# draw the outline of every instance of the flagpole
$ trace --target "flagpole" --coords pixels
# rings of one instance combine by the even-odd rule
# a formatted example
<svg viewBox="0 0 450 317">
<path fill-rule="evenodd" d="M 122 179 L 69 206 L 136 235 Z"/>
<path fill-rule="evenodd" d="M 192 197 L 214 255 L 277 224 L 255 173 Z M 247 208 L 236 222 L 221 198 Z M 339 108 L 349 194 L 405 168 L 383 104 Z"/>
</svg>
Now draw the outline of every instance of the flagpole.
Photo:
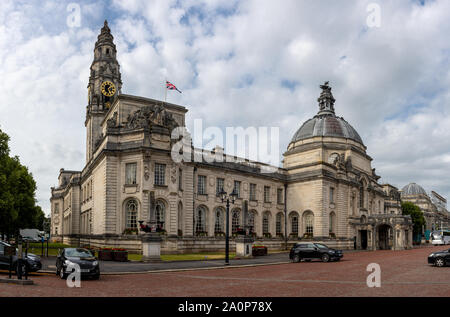
<svg viewBox="0 0 450 317">
<path fill-rule="evenodd" d="M 166 103 L 167 97 L 167 79 L 165 79 L 164 82 L 164 103 Z"/>
</svg>

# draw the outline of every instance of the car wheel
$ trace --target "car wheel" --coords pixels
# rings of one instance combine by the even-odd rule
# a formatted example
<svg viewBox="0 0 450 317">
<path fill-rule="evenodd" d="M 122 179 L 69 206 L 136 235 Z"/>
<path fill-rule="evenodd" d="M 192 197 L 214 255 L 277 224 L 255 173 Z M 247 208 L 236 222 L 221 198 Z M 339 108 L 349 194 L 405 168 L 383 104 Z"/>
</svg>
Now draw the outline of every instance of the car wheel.
<svg viewBox="0 0 450 317">
<path fill-rule="evenodd" d="M 297 263 L 301 261 L 301 259 L 299 255 L 297 253 L 295 256 L 294 254 L 293 261 L 295 263 Z"/>
<path fill-rule="evenodd" d="M 322 261 L 325 262 L 329 262 L 330 258 L 328 254 L 323 254 L 322 257 Z"/>
<path fill-rule="evenodd" d="M 100 278 L 100 274 L 93 276 L 93 278 L 91 279 L 95 280 L 99 280 Z"/>
<path fill-rule="evenodd" d="M 443 267 L 445 263 L 444 259 L 442 258 L 437 258 L 435 261 L 435 265 L 438 267 Z"/>
</svg>

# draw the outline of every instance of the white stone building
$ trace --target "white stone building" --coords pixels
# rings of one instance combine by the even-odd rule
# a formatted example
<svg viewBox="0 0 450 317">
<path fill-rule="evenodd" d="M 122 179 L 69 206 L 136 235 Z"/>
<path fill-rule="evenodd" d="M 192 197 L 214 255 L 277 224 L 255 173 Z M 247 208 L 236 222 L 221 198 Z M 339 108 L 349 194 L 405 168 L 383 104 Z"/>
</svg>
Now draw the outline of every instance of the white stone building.
<svg viewBox="0 0 450 317">
<path fill-rule="evenodd" d="M 188 111 L 185 107 L 156 100 L 123 94 L 119 63 L 116 58 L 117 51 L 106 21 L 96 44 L 89 82 L 89 101 L 86 113 L 86 165 L 82 171 L 60 170 L 58 187 L 51 189 L 52 239 L 72 244 L 122 247 L 138 251 L 142 249 L 138 221 L 149 221 L 150 194 L 155 195 L 157 220 L 162 229 L 162 251 L 167 253 L 224 250 L 225 207 L 217 193 L 223 189 L 229 193 L 234 189 L 240 196 L 230 210 L 230 231 L 234 235 L 247 226 L 257 241 L 273 249 L 280 249 L 301 239 L 321 241 L 331 246 L 347 249 L 402 249 L 412 247 L 412 226 L 409 216 L 402 216 L 396 187 L 378 184 L 379 179 L 371 165 L 372 159 L 366 152 L 366 147 L 358 134 L 348 122 L 335 115 L 334 100 L 328 82 L 321 86 L 318 115 L 303 124 L 293 137 L 284 156 L 283 166 L 272 173 L 263 173 L 266 164 L 245 160 L 240 163 L 195 161 L 173 162 L 170 151 L 177 140 L 171 139 L 172 129 L 185 126 L 185 116 Z M 243 201 L 248 201 L 248 215 L 243 215 Z M 213 154 L 222 156 L 218 147 Z"/>
</svg>

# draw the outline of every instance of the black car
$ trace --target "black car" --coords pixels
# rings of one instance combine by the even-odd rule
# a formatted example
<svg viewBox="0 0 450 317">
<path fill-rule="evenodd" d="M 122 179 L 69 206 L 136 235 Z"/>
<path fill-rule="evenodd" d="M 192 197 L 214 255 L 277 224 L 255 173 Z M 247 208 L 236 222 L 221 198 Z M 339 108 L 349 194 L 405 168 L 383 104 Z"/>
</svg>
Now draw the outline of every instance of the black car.
<svg viewBox="0 0 450 317">
<path fill-rule="evenodd" d="M 27 267 L 22 267 L 22 272 L 24 272 L 26 268 L 28 272 L 35 272 L 39 271 L 42 267 L 41 261 L 40 257 L 34 254 L 30 253 L 26 254 L 23 251 L 23 259 L 25 259 L 23 265 Z M 5 255 L 5 247 L 11 247 L 11 245 L 5 242 L 0 241 L 0 268 L 9 270 L 10 264 L 10 257 Z M 14 255 L 12 259 L 12 270 L 17 272 L 18 255 Z M 19 252 L 16 248 L 16 254 Z"/>
<path fill-rule="evenodd" d="M 432 264 L 438 267 L 442 267 L 446 265 L 450 265 L 450 249 L 446 250 L 431 253 L 428 257 L 428 263 L 431 264 Z"/>
<path fill-rule="evenodd" d="M 314 259 L 318 259 L 324 262 L 335 261 L 339 261 L 343 256 L 342 251 L 333 249 L 323 244 L 319 243 L 308 243 L 297 243 L 290 251 L 289 258 L 294 262 L 299 262 L 303 260 L 309 261 Z"/>
<path fill-rule="evenodd" d="M 62 249 L 58 255 L 56 262 L 56 274 L 60 276 L 64 280 L 70 273 L 74 272 L 75 268 L 70 264 L 75 264 L 79 266 L 81 271 L 81 277 L 90 277 L 94 279 L 99 279 L 100 275 L 100 270 L 99 263 L 95 256 L 89 250 L 82 248 L 66 248 Z"/>
</svg>

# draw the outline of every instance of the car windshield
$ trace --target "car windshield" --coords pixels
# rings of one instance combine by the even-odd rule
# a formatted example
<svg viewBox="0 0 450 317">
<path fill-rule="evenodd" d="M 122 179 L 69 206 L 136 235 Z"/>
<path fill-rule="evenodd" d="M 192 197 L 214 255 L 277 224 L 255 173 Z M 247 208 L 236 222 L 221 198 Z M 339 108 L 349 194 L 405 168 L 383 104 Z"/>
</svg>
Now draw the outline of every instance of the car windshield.
<svg viewBox="0 0 450 317">
<path fill-rule="evenodd" d="M 65 256 L 70 257 L 93 257 L 92 253 L 89 250 L 85 249 L 66 249 L 65 254 Z"/>
<path fill-rule="evenodd" d="M 316 243 L 315 245 L 319 248 L 322 249 L 327 249 L 329 248 L 325 245 Z"/>
</svg>

